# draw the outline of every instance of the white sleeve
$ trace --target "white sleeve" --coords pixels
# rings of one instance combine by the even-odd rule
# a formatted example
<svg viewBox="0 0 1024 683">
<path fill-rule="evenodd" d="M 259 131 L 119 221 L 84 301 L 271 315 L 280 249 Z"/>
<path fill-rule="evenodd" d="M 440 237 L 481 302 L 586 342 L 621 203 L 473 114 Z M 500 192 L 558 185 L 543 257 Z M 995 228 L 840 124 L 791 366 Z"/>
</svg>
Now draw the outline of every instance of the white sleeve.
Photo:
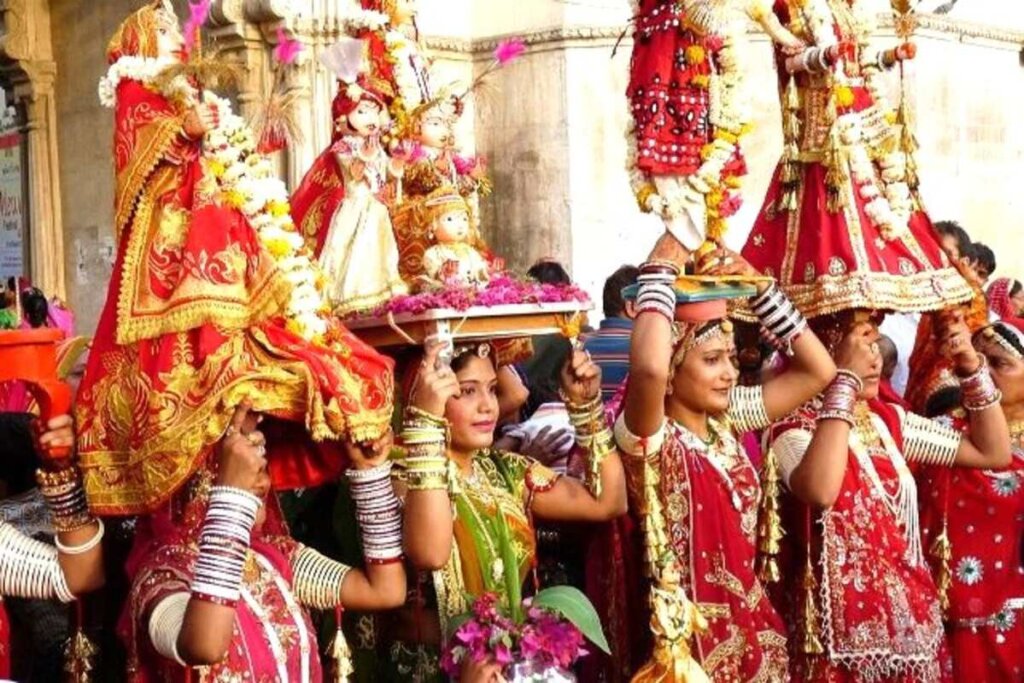
<svg viewBox="0 0 1024 683">
<path fill-rule="evenodd" d="M 177 650 L 177 642 L 182 628 L 185 614 L 190 598 L 190 594 L 186 592 L 178 592 L 170 595 L 161 600 L 152 610 L 148 625 L 148 631 L 151 643 L 159 654 L 184 666 L 188 666 L 181 658 Z"/>
<path fill-rule="evenodd" d="M 962 437 L 955 429 L 936 420 L 928 419 L 914 413 L 902 412 L 902 424 L 904 455 L 907 461 L 928 465 L 950 467 L 955 463 Z"/>
<path fill-rule="evenodd" d="M 645 438 L 637 436 L 630 431 L 625 422 L 625 416 L 624 411 L 615 422 L 614 431 L 615 440 L 619 449 L 628 455 L 640 457 L 654 455 L 660 452 L 665 440 L 667 423 L 664 419 L 656 432 L 650 436 Z"/>
<path fill-rule="evenodd" d="M 778 460 L 779 466 L 783 481 L 788 488 L 791 475 L 800 464 L 811 442 L 813 434 L 803 429 L 790 429 L 777 438 L 771 446 Z"/>
</svg>

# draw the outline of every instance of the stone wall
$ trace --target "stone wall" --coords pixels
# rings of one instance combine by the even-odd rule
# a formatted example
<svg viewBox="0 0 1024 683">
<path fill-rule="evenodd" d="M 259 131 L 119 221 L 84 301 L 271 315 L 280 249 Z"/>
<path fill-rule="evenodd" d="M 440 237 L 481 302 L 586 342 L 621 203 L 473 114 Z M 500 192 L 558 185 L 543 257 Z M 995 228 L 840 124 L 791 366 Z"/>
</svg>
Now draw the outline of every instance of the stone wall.
<svg viewBox="0 0 1024 683">
<path fill-rule="evenodd" d="M 627 39 L 612 53 L 628 13 L 628 0 L 420 0 L 421 30 L 438 59 L 436 70 L 441 81 L 468 83 L 487 63 L 498 36 L 524 35 L 530 49 L 521 61 L 498 73 L 473 101 L 462 125 L 465 144 L 488 157 L 496 193 L 481 206 L 484 229 L 492 244 L 519 270 L 545 255 L 561 259 L 596 298 L 605 276 L 624 262 L 639 262 L 661 229 L 657 220 L 639 213 L 631 197 L 625 171 L 625 90 L 630 47 Z M 1024 239 L 1021 235 L 1022 194 L 1017 188 L 1024 147 L 1024 133 L 1018 128 L 1024 97 L 1024 70 L 1018 63 L 1021 35 L 948 20 L 927 22 L 919 34 L 920 55 L 907 72 L 908 94 L 917 110 L 924 197 L 935 218 L 959 218 L 974 235 L 997 249 L 1003 271 L 1024 275 Z M 114 245 L 112 229 L 113 173 L 110 151 L 112 115 L 97 104 L 96 83 L 105 70 L 104 47 L 119 22 L 140 0 L 55 0 L 51 2 L 53 43 L 57 68 L 56 95 L 67 290 L 84 332 L 92 331 L 106 294 Z M 747 151 L 751 172 L 746 182 L 746 203 L 728 240 L 741 245 L 756 214 L 781 147 L 775 76 L 766 39 L 755 34 L 747 51 L 751 66 L 747 85 L 757 116 Z M 290 178 L 301 172 L 300 159 L 310 158 L 328 129 L 329 91 L 318 82 L 311 104 L 311 146 L 282 167 Z M 313 3 L 277 0 L 266 7 L 313 7 Z M 246 36 L 272 40 L 271 23 Z M 303 30 L 316 22 L 300 13 L 291 25 Z M 1006 25 L 1024 28 L 1024 17 L 1014 17 Z M 313 66 L 302 78 L 324 78 Z M 316 7 L 333 5 L 334 0 L 316 0 Z"/>
</svg>

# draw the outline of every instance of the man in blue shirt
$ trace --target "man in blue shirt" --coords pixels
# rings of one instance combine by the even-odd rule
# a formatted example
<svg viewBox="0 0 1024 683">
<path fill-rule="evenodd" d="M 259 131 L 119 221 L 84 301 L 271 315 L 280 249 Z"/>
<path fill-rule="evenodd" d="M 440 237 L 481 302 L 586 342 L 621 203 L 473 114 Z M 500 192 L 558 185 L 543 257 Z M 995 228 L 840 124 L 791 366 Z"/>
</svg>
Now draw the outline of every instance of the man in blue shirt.
<svg viewBox="0 0 1024 683">
<path fill-rule="evenodd" d="M 630 342 L 635 314 L 633 303 L 624 301 L 621 293 L 624 288 L 636 283 L 639 273 L 638 267 L 630 266 L 622 266 L 606 280 L 603 291 L 604 319 L 597 330 L 587 335 L 584 340 L 584 347 L 602 371 L 602 396 L 605 403 L 612 398 L 628 373 Z"/>
</svg>

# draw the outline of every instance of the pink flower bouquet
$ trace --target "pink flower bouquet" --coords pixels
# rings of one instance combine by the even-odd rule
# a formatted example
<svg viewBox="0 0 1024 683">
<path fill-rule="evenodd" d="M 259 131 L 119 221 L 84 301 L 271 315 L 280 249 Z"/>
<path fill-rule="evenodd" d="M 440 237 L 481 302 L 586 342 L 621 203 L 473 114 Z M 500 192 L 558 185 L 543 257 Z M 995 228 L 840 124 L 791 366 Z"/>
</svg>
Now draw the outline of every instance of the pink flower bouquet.
<svg viewBox="0 0 1024 683">
<path fill-rule="evenodd" d="M 509 681 L 574 681 L 569 672 L 578 659 L 585 654 L 585 639 L 606 653 L 609 649 L 594 608 L 584 594 L 570 586 L 556 586 L 539 592 L 511 614 L 504 608 L 497 594 L 487 592 L 476 600 L 470 613 L 456 620 L 441 661 L 442 670 L 454 680 L 459 680 L 463 664 L 468 660 L 481 663 L 492 661 L 503 667 Z"/>
</svg>

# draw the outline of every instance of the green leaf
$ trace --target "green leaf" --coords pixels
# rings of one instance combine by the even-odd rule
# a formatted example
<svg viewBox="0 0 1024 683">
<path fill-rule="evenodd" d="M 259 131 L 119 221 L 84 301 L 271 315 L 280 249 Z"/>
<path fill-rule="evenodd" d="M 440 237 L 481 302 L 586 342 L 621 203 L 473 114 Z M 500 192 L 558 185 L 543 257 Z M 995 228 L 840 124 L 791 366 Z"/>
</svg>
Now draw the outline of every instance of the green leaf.
<svg viewBox="0 0 1024 683">
<path fill-rule="evenodd" d="M 531 605 L 560 615 L 574 625 L 582 633 L 584 637 L 606 654 L 610 654 L 610 648 L 603 632 L 598 614 L 589 599 L 580 591 L 574 587 L 562 585 L 546 588 L 540 591 L 533 597 Z"/>
</svg>

